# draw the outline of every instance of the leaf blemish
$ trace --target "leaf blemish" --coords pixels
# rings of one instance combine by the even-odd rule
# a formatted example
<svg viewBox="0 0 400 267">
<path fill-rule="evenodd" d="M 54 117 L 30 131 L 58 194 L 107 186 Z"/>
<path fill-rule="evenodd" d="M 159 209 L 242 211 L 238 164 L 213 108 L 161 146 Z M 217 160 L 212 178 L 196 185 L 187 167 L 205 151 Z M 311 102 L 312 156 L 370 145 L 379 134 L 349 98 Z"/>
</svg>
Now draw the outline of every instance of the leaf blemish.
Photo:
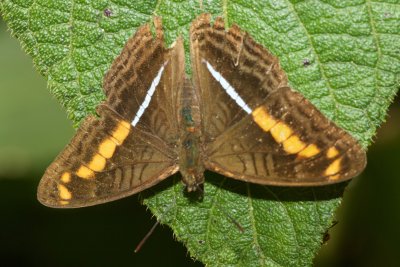
<svg viewBox="0 0 400 267">
<path fill-rule="evenodd" d="M 311 61 L 310 60 L 306 58 L 306 59 L 303 60 L 303 66 L 306 67 L 310 66 L 311 65 Z"/>
<path fill-rule="evenodd" d="M 103 16 L 110 17 L 111 17 L 112 13 L 112 11 L 110 9 L 106 8 L 103 13 L 105 15 Z"/>
</svg>

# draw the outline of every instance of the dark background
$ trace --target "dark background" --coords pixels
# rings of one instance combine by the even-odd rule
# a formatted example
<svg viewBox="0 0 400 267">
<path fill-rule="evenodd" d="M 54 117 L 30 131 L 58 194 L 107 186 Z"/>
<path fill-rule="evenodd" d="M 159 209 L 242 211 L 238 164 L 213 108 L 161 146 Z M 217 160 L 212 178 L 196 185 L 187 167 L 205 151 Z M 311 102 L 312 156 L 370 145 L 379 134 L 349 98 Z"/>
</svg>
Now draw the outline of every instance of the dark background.
<svg viewBox="0 0 400 267">
<path fill-rule="evenodd" d="M 194 263 L 188 255 L 184 246 L 174 240 L 171 230 L 166 226 L 158 227 L 139 254 L 134 254 L 133 250 L 155 221 L 145 207 L 141 205 L 135 196 L 107 204 L 84 209 L 68 210 L 59 210 L 43 207 L 36 201 L 36 187 L 45 169 L 72 136 L 74 132 L 70 123 L 61 107 L 48 91 L 45 80 L 35 71 L 31 60 L 22 50 L 17 40 L 11 37 L 4 24 L 0 19 L 0 266 L 153 266 L 157 265 L 170 266 L 201 266 L 199 262 Z M 392 105 L 386 123 L 379 129 L 375 143 L 370 146 L 368 153 L 368 165 L 363 175 L 355 179 L 346 190 L 342 205 L 337 213 L 338 224 L 329 231 L 330 239 L 322 248 L 315 261 L 315 266 L 400 266 L 400 174 L 398 173 L 400 161 L 400 113 L 399 98 Z"/>
</svg>

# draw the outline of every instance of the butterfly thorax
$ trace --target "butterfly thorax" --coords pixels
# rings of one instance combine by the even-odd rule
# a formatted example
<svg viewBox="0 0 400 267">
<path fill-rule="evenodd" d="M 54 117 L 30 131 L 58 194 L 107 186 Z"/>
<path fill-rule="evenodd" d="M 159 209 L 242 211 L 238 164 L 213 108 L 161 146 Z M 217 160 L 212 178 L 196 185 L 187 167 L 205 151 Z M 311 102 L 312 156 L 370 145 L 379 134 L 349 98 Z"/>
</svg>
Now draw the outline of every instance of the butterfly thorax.
<svg viewBox="0 0 400 267">
<path fill-rule="evenodd" d="M 201 145 L 200 114 L 198 100 L 194 88 L 189 80 L 186 79 L 181 96 L 180 122 L 181 132 L 180 145 L 180 171 L 182 175 L 182 182 L 186 185 L 187 192 L 196 191 L 204 181 L 204 168 L 201 157 Z"/>
</svg>

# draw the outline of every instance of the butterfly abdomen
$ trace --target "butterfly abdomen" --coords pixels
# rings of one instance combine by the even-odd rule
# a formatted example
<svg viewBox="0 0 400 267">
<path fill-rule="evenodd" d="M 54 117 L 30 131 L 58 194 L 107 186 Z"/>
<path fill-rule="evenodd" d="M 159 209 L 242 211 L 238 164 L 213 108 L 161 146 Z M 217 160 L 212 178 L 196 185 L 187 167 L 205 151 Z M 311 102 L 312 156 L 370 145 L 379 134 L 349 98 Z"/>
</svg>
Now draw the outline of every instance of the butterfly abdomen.
<svg viewBox="0 0 400 267">
<path fill-rule="evenodd" d="M 201 138 L 200 117 L 200 113 L 198 101 L 194 88 L 190 80 L 186 79 L 180 95 L 181 98 L 180 103 L 180 128 L 181 126 L 180 135 L 180 170 L 183 182 L 186 186 L 188 191 L 195 191 L 204 181 L 204 168 L 201 156 Z"/>
</svg>

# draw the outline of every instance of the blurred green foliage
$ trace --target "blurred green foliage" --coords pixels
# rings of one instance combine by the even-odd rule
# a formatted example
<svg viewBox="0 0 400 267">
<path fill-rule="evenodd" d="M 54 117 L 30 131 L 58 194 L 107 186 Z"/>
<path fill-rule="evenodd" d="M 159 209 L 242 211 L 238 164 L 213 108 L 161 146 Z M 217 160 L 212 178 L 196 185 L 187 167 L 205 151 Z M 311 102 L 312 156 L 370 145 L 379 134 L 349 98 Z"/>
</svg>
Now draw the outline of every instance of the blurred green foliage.
<svg viewBox="0 0 400 267">
<path fill-rule="evenodd" d="M 0 101 L 0 175 L 8 178 L 26 176 L 34 169 L 43 168 L 48 162 L 49 155 L 61 149 L 68 139 L 72 136 L 73 130 L 63 111 L 55 99 L 49 95 L 44 78 L 34 70 L 31 59 L 23 53 L 18 42 L 7 33 L 5 24 L 1 22 L 0 46 L 1 50 L 0 59 L 0 71 L 1 75 L 0 86 L 1 95 Z"/>
<path fill-rule="evenodd" d="M 114 266 L 151 266 L 155 265 L 172 266 L 201 266 L 188 258 L 184 247 L 173 240 L 171 231 L 165 227 L 159 227 L 139 254 L 133 254 L 134 247 L 155 221 L 134 196 L 130 198 L 96 207 L 74 210 L 56 210 L 43 207 L 36 201 L 36 186 L 44 170 L 66 143 L 73 134 L 71 123 L 57 103 L 48 92 L 45 81 L 32 67 L 31 59 L 23 53 L 17 41 L 8 35 L 4 23 L 0 22 L 0 29 L 0 135 L 0 266 Z M 339 223 L 330 230 L 330 239 L 315 260 L 315 266 L 397 266 L 400 262 L 399 246 L 400 232 L 400 193 L 400 175 L 396 166 L 400 161 L 400 108 L 398 99 L 393 103 L 388 122 L 379 130 L 376 143 L 371 146 L 368 155 L 369 164 L 363 175 L 353 181 L 346 191 L 338 216 Z"/>
</svg>

